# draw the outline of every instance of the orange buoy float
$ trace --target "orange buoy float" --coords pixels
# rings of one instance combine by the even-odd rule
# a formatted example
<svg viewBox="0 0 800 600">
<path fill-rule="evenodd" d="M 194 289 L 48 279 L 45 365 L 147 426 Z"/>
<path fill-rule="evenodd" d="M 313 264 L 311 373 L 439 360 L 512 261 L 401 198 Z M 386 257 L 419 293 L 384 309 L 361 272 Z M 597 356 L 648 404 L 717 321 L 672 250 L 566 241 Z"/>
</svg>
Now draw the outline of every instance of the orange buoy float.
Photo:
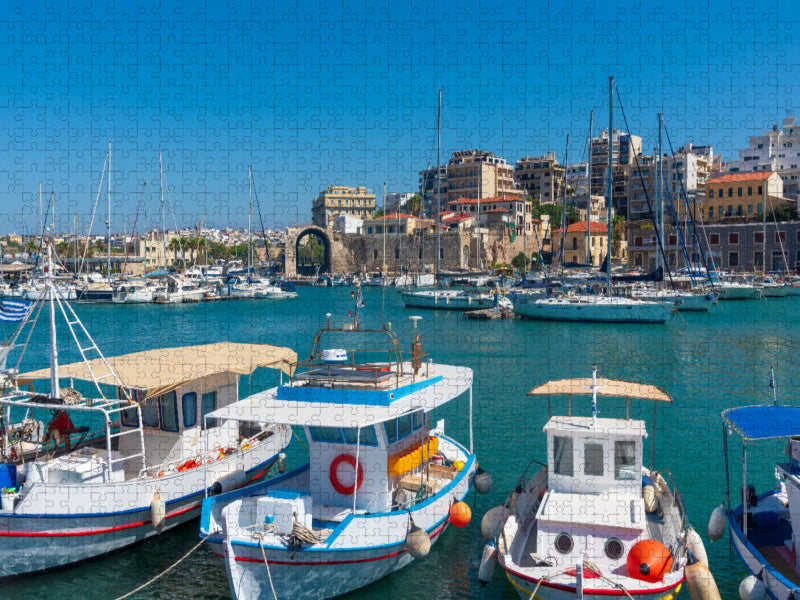
<svg viewBox="0 0 800 600">
<path fill-rule="evenodd" d="M 462 501 L 459 501 L 450 506 L 449 513 L 449 517 L 452 524 L 456 527 L 464 527 L 471 521 L 471 510 L 468 504 Z"/>
<path fill-rule="evenodd" d="M 626 561 L 629 577 L 652 583 L 662 581 L 664 575 L 670 571 L 673 561 L 668 548 L 656 540 L 646 539 L 638 542 L 630 549 Z"/>
</svg>

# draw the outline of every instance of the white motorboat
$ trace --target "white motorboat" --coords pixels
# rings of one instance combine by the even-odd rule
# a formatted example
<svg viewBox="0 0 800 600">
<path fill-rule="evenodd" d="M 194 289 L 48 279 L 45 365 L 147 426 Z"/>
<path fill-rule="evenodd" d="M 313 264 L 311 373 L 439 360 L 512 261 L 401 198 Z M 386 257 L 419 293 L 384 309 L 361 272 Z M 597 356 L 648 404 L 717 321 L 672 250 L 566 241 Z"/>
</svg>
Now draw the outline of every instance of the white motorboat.
<svg viewBox="0 0 800 600">
<path fill-rule="evenodd" d="M 27 337 L 26 329 L 34 327 L 40 311 L 34 306 L 10 340 L 9 369 L 4 371 L 0 408 L 4 417 L 0 430 L 0 487 L 4 488 L 0 513 L 0 579 L 71 565 L 116 551 L 160 534 L 199 515 L 204 491 L 221 492 L 240 487 L 268 470 L 292 438 L 288 426 L 254 423 L 243 429 L 238 422 L 208 421 L 205 417 L 214 410 L 238 402 L 238 378 L 260 366 L 288 370 L 296 355 L 291 350 L 267 345 L 222 343 L 203 346 L 159 349 L 114 357 L 104 357 L 68 303 L 61 299 L 49 284 L 43 302 L 49 305 L 50 323 L 55 323 L 55 313 L 63 313 L 83 361 L 59 366 L 55 327 L 51 331 L 50 368 L 18 374 L 19 359 L 14 356 L 16 341 Z M 38 381 L 50 381 L 48 390 L 31 391 Z M 61 388 L 61 379 L 70 381 L 74 388 Z"/>
<path fill-rule="evenodd" d="M 660 290 L 649 288 L 634 288 L 630 295 L 633 299 L 666 303 L 672 303 L 676 310 L 683 312 L 688 311 L 694 312 L 709 311 L 711 306 L 715 300 L 715 296 L 709 292 L 700 292 L 672 290 Z"/>
<path fill-rule="evenodd" d="M 514 312 L 521 316 L 538 320 L 630 323 L 664 323 L 670 318 L 673 307 L 672 302 L 644 301 L 630 298 L 575 294 L 556 297 L 542 298 L 519 295 L 514 303 Z"/>
<path fill-rule="evenodd" d="M 131 304 L 136 303 L 153 303 L 156 295 L 159 291 L 164 292 L 165 290 L 161 289 L 155 284 L 145 281 L 120 281 L 118 285 L 114 288 L 113 301 L 115 303 Z"/>
<path fill-rule="evenodd" d="M 490 293 L 485 293 L 451 290 L 423 290 L 419 291 L 400 291 L 405 307 L 442 309 L 451 310 L 473 310 L 493 307 L 495 303 L 494 295 Z"/>
<path fill-rule="evenodd" d="M 415 340 L 410 353 L 403 352 L 395 335 L 389 330 L 361 331 L 356 320 L 349 330 L 323 329 L 316 335 L 309 360 L 298 364 L 290 383 L 250 397 L 242 404 L 211 412 L 210 417 L 229 420 L 259 416 L 304 430 L 308 441 L 309 463 L 274 479 L 204 501 L 201 534 L 224 562 L 233 597 L 238 600 L 265 598 L 320 599 L 336 597 L 376 581 L 424 556 L 451 523 L 462 527 L 469 519 L 469 507 L 464 503 L 478 466 L 470 448 L 445 435 L 443 420 L 432 431 L 429 425 L 430 411 L 468 392 L 471 406 L 472 371 L 468 368 L 433 363 L 422 353 L 415 327 Z M 380 362 L 369 362 L 376 352 L 358 355 L 368 362 L 358 363 L 343 350 L 322 350 L 322 337 L 338 339 L 358 335 L 360 340 L 372 339 L 369 348 L 385 348 Z M 376 346 L 374 336 L 384 338 Z M 482 473 L 484 487 L 488 473 Z"/>
<path fill-rule="evenodd" d="M 646 468 L 642 463 L 643 445 L 647 435 L 644 420 L 597 418 L 597 396 L 647 399 L 656 402 L 672 402 L 671 396 L 657 387 L 630 382 L 598 379 L 595 367 L 592 378 L 551 381 L 535 388 L 528 395 L 552 396 L 592 395 L 592 417 L 572 416 L 571 401 L 569 416 L 551 416 L 544 428 L 547 438 L 547 462 L 529 480 L 527 469 L 504 505 L 488 511 L 481 528 L 488 541 L 479 573 L 484 583 L 491 579 L 495 557 L 521 598 L 546 600 L 627 598 L 657 600 L 674 599 L 684 580 L 684 568 L 687 563 L 687 544 L 698 555 L 701 549 L 693 535 L 687 543 L 686 517 L 677 489 L 668 487 L 669 473 Z"/>
</svg>

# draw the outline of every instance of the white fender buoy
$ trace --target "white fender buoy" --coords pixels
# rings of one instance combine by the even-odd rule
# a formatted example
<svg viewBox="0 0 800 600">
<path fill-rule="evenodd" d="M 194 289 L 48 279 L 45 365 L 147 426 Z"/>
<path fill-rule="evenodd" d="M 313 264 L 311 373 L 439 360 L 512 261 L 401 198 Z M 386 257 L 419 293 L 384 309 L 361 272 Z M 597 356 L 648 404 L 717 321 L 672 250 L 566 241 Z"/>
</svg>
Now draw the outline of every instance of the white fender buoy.
<svg viewBox="0 0 800 600">
<path fill-rule="evenodd" d="M 496 561 L 496 552 L 497 548 L 494 540 L 490 540 L 484 547 L 481 561 L 479 569 L 479 580 L 482 586 L 487 585 L 492 578 L 494 573 L 494 568 Z"/>
<path fill-rule="evenodd" d="M 713 510 L 708 523 L 708 531 L 709 537 L 712 543 L 718 540 L 724 533 L 726 521 L 726 514 L 723 503 Z"/>
<path fill-rule="evenodd" d="M 502 522 L 512 513 L 509 509 L 503 506 L 496 506 L 488 511 L 481 520 L 481 532 L 485 540 L 488 541 L 501 532 Z"/>
<path fill-rule="evenodd" d="M 473 480 L 473 484 L 476 491 L 481 494 L 487 494 L 491 492 L 493 485 L 493 480 L 491 474 L 478 467 Z"/>
<path fill-rule="evenodd" d="M 211 486 L 211 493 L 216 495 L 230 491 L 241 487 L 247 483 L 247 475 L 245 471 L 239 468 L 234 468 L 234 469 L 218 478 Z"/>
<path fill-rule="evenodd" d="M 686 547 L 692 554 L 696 560 L 709 565 L 708 557 L 701 537 L 694 528 L 690 527 L 686 532 Z"/>
<path fill-rule="evenodd" d="M 425 530 L 415 525 L 412 519 L 411 525 L 406 537 L 406 545 L 412 557 L 416 559 L 424 558 L 429 553 L 431 546 L 430 538 Z"/>
<path fill-rule="evenodd" d="M 658 507 L 658 503 L 656 497 L 656 493 L 655 489 L 653 485 L 645 485 L 642 490 L 642 494 L 646 511 L 648 513 L 655 513 Z"/>
<path fill-rule="evenodd" d="M 165 501 L 161 497 L 159 488 L 157 489 L 150 503 L 151 523 L 155 530 L 160 533 L 165 523 L 166 511 Z"/>
<path fill-rule="evenodd" d="M 686 566 L 684 570 L 684 575 L 689 594 L 692 600 L 721 600 L 720 594 L 714 579 L 707 565 L 701 562 L 697 562 Z"/>
<path fill-rule="evenodd" d="M 285 473 L 286 467 L 286 455 L 284 452 L 280 452 L 278 456 L 278 469 L 281 474 Z"/>
<path fill-rule="evenodd" d="M 766 587 L 762 580 L 753 575 L 750 575 L 741 582 L 738 589 L 739 591 L 739 596 L 741 600 L 763 600 L 766 596 Z"/>
</svg>

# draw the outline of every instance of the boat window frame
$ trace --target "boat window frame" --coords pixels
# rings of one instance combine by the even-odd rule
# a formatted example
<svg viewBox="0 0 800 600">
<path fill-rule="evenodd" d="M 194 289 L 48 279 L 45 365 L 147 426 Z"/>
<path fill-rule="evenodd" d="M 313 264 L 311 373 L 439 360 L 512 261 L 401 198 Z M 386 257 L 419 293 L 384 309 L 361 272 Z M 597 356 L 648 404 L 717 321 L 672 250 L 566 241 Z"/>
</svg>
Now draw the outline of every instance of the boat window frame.
<svg viewBox="0 0 800 600">
<path fill-rule="evenodd" d="M 365 446 L 378 447 L 377 433 L 372 425 L 362 427 L 357 441 L 355 435 L 352 439 L 352 442 L 348 437 L 347 432 L 351 430 L 356 433 L 358 429 L 354 427 L 350 428 L 341 428 L 341 434 L 345 442 L 345 443 L 354 445 L 357 443 L 361 446 Z"/>
<path fill-rule="evenodd" d="M 424 410 L 419 410 L 412 413 L 412 431 L 416 431 L 423 427 L 424 423 Z M 419 417 L 419 423 L 417 423 L 417 417 Z"/>
<path fill-rule="evenodd" d="M 309 434 L 312 440 L 319 443 L 337 443 L 341 444 L 344 443 L 344 436 L 341 428 L 337 427 L 315 426 L 308 426 Z M 318 433 L 322 433 L 322 430 L 326 430 L 332 433 L 334 431 L 338 433 L 338 439 L 334 439 L 333 437 L 327 438 L 318 435 Z"/>
<path fill-rule="evenodd" d="M 139 426 L 139 417 L 137 408 L 133 405 L 120 411 L 120 420 L 121 426 L 125 427 L 138 428 Z M 140 396 L 144 395 L 144 391 L 133 389 L 128 390 L 132 401 L 138 404 Z M 125 396 L 120 394 L 118 389 L 118 398 Z M 132 415 L 133 419 L 129 420 L 128 415 Z"/>
<path fill-rule="evenodd" d="M 216 389 L 211 391 L 205 392 L 201 395 L 200 406 L 200 423 L 203 430 L 207 429 L 206 424 L 206 416 L 207 414 L 216 410 L 218 397 Z M 208 410 L 205 409 L 205 402 L 207 397 L 213 397 L 213 406 Z M 214 425 L 209 425 L 208 428 L 214 427 Z"/>
<path fill-rule="evenodd" d="M 158 398 L 154 396 L 142 399 L 139 403 L 140 405 L 142 420 L 142 427 L 149 429 L 160 429 L 160 412 Z M 148 422 L 147 419 L 150 415 L 149 410 L 155 414 L 155 424 Z"/>
<path fill-rule="evenodd" d="M 614 479 L 620 481 L 636 481 L 637 453 L 637 445 L 635 441 L 631 440 L 614 440 Z M 629 464 L 621 464 L 620 459 L 625 457 L 617 450 L 623 445 L 632 448 L 630 455 L 632 462 Z M 621 467 L 633 467 L 634 471 L 632 477 L 621 477 Z"/>
<path fill-rule="evenodd" d="M 397 424 L 396 419 L 391 419 L 384 422 L 384 429 L 386 436 L 388 444 L 390 445 L 398 441 L 397 430 Z M 392 424 L 394 431 L 394 436 L 390 435 L 389 426 L 390 422 Z"/>
<path fill-rule="evenodd" d="M 172 390 L 162 395 L 158 396 L 158 404 L 160 427 L 161 431 L 176 433 L 180 431 L 180 427 L 177 403 L 177 395 L 176 390 Z M 165 407 L 172 409 L 174 417 L 175 428 L 170 428 L 165 425 Z"/>
<path fill-rule="evenodd" d="M 397 439 L 400 440 L 404 439 L 410 435 L 413 431 L 412 422 L 412 417 L 411 413 L 407 413 L 396 418 L 397 424 Z M 407 422 L 408 429 L 403 433 L 401 433 L 401 422 L 403 423 Z"/>
<path fill-rule="evenodd" d="M 563 476 L 574 477 L 575 473 L 574 460 L 574 439 L 570 436 L 565 436 L 553 435 L 553 470 L 554 474 Z M 560 468 L 568 460 L 569 471 Z M 564 448 L 558 451 L 563 443 Z"/>
<path fill-rule="evenodd" d="M 184 429 L 197 427 L 198 417 L 197 394 L 196 390 L 191 392 L 187 392 L 182 395 L 181 402 L 181 418 Z M 193 407 L 194 414 L 191 423 L 187 421 L 187 406 Z M 194 396 L 193 400 L 188 400 L 189 396 Z"/>
<path fill-rule="evenodd" d="M 604 452 L 604 446 L 602 443 L 595 441 L 586 441 L 584 444 L 584 461 L 583 465 L 584 471 L 584 475 L 595 477 L 603 477 L 605 473 Z M 589 447 L 592 446 L 592 452 L 596 452 L 599 448 L 599 462 L 597 459 L 596 461 L 597 455 L 594 456 L 592 462 L 590 463 L 590 456 Z M 590 464 L 595 465 L 599 466 L 599 472 L 589 470 Z"/>
</svg>

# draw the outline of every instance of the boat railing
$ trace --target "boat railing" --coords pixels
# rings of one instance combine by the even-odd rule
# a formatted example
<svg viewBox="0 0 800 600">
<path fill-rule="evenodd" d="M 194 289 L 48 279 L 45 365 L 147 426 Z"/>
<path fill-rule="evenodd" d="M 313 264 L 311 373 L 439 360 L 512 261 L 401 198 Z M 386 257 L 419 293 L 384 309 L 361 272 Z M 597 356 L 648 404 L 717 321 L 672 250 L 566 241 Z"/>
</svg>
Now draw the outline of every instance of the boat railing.
<svg viewBox="0 0 800 600">
<path fill-rule="evenodd" d="M 141 458 L 142 468 L 146 466 L 144 443 L 142 429 L 142 421 L 141 408 L 139 404 L 113 399 L 102 399 L 103 405 L 94 405 L 91 400 L 82 400 L 81 403 L 72 404 L 53 402 L 31 402 L 31 396 L 12 396 L 0 398 L 0 405 L 6 406 L 5 425 L 3 432 L 4 447 L 8 447 L 8 428 L 11 421 L 11 407 L 18 407 L 28 409 L 90 413 L 101 414 L 103 419 L 106 450 L 105 468 L 107 477 L 111 477 L 113 465 L 137 458 Z M 113 458 L 112 451 L 112 439 L 132 434 L 140 434 L 140 452 Z M 129 429 L 121 429 L 112 418 L 120 415 L 123 411 L 136 408 L 138 427 Z"/>
<path fill-rule="evenodd" d="M 397 348 L 392 350 L 370 349 L 347 350 L 348 358 L 347 362 L 334 363 L 323 361 L 320 356 L 315 356 L 309 359 L 295 363 L 292 381 L 308 380 L 304 374 L 311 371 L 315 372 L 314 381 L 318 383 L 332 383 L 350 379 L 346 373 L 352 372 L 361 374 L 357 381 L 350 382 L 376 387 L 385 380 L 384 375 L 388 372 L 394 376 L 396 385 L 400 384 L 400 378 L 405 375 L 404 363 L 410 361 L 413 365 L 415 360 L 419 358 L 419 367 L 424 367 L 424 376 L 429 377 L 430 357 L 429 353 L 406 351 Z M 380 354 L 385 354 L 386 361 L 372 362 L 359 362 L 357 358 L 369 356 L 380 359 Z M 418 369 L 413 369 L 412 376 L 416 378 Z"/>
<path fill-rule="evenodd" d="M 683 501 L 672 474 L 670 470 L 666 469 L 654 473 L 656 483 L 661 489 L 662 493 L 669 496 L 678 510 L 676 526 L 675 536 L 678 541 L 674 546 L 667 544 L 671 549 L 671 553 L 673 560 L 674 568 L 678 568 L 680 563 L 679 558 L 686 553 L 686 543 L 685 536 L 689 529 L 690 525 Z"/>
</svg>

